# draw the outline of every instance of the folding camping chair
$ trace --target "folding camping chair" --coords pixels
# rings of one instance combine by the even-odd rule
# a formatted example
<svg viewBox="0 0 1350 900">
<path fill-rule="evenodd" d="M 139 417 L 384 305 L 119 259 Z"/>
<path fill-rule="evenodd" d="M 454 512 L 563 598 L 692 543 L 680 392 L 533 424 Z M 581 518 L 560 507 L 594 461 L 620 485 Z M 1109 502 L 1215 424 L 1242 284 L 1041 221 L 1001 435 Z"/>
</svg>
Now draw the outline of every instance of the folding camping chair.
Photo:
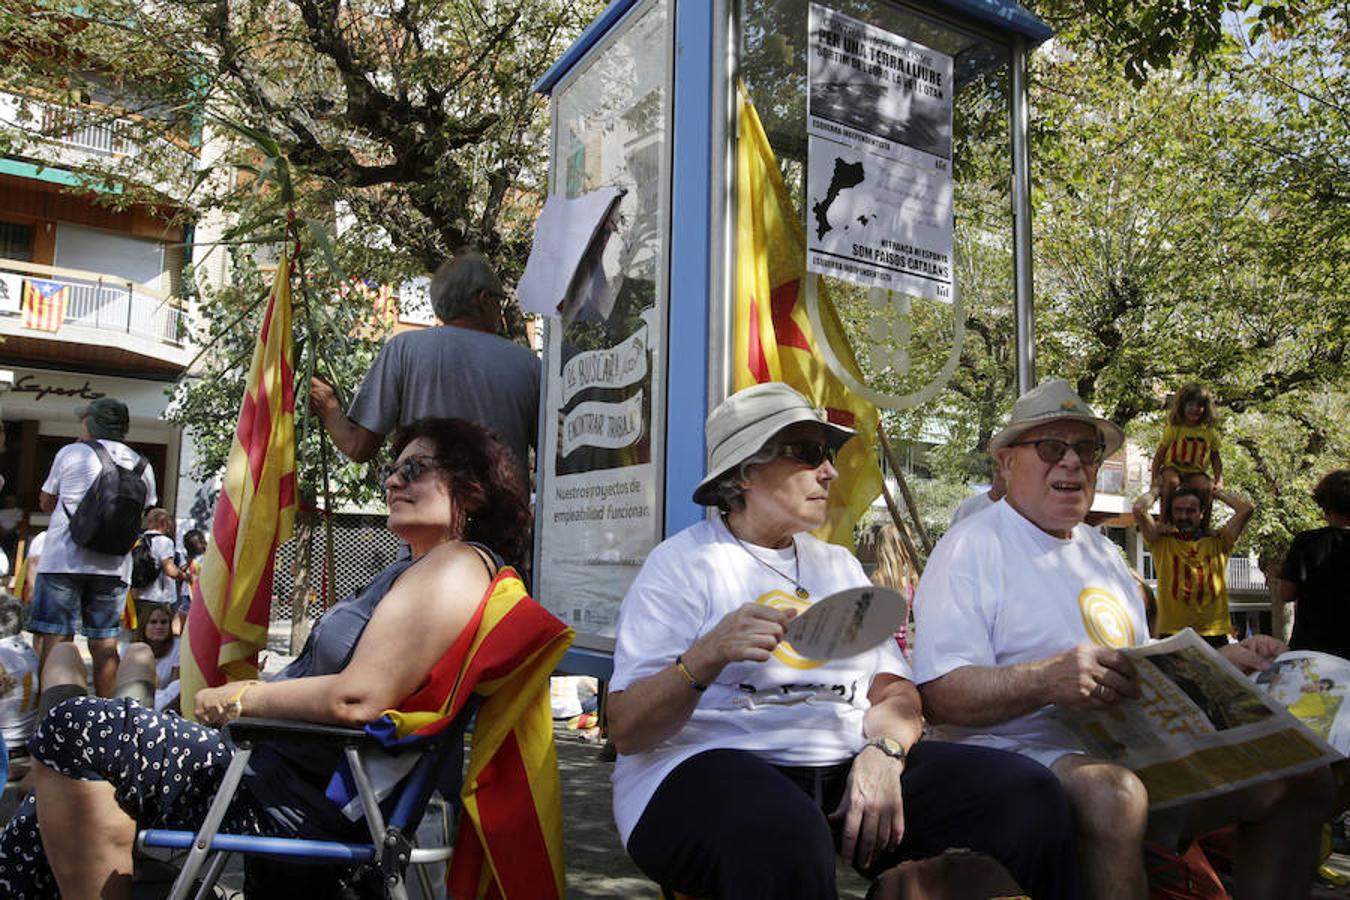
<svg viewBox="0 0 1350 900">
<path fill-rule="evenodd" d="M 312 863 L 364 864 L 378 870 L 388 898 L 408 900 L 405 878 L 409 866 L 416 866 L 424 897 L 434 896 L 426 865 L 448 861 L 453 850 L 448 840 L 444 846 L 422 848 L 414 846 L 417 826 L 447 766 L 459 766 L 463 759 L 463 727 L 466 715 L 429 744 L 410 751 L 420 754 L 411 771 L 384 803 L 389 810 L 387 821 L 369 774 L 367 754 L 386 751 L 363 730 L 292 721 L 241 718 L 227 724 L 224 731 L 237 749 L 199 831 L 147 829 L 138 833 L 137 848 L 164 848 L 190 851 L 169 895 L 170 900 L 185 900 L 205 866 L 196 900 L 208 898 L 233 853 Z M 341 746 L 349 766 L 372 841 L 359 843 L 218 833 L 219 828 L 238 788 L 255 745 L 265 741 L 312 742 Z"/>
</svg>

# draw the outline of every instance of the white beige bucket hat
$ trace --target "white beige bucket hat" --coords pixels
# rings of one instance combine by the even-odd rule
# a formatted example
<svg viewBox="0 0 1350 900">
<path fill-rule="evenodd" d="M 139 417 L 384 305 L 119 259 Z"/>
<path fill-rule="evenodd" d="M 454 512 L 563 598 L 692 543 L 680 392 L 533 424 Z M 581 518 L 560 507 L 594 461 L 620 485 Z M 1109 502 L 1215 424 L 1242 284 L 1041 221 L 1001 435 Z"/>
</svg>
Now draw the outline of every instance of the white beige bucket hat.
<svg viewBox="0 0 1350 900">
<path fill-rule="evenodd" d="M 1015 441 L 1026 431 L 1051 422 L 1068 421 L 1082 422 L 1096 427 L 1105 444 L 1105 456 L 1110 457 L 1124 442 L 1124 432 L 1118 425 L 1097 415 L 1072 389 L 1064 379 L 1055 378 L 1046 381 L 1022 395 L 1015 403 L 1008 425 L 990 439 L 988 452 L 992 453 Z"/>
<path fill-rule="evenodd" d="M 807 399 L 788 385 L 778 382 L 767 382 L 746 388 L 733 394 L 712 410 L 705 423 L 705 434 L 708 451 L 707 475 L 693 491 L 693 501 L 701 505 L 716 505 L 711 489 L 720 477 L 754 455 L 782 429 L 800 422 L 814 422 L 824 427 L 827 441 L 835 451 L 856 434 L 854 430 L 829 422 L 824 411 L 812 406 Z"/>
</svg>

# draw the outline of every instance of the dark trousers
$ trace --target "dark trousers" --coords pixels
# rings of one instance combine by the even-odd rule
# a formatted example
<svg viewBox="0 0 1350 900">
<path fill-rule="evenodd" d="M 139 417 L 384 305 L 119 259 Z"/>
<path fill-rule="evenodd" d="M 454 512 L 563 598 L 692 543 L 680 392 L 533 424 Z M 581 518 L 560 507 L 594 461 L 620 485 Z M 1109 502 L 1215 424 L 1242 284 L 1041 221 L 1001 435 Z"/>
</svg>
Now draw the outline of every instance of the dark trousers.
<svg viewBox="0 0 1350 900">
<path fill-rule="evenodd" d="M 644 873 L 665 887 L 699 897 L 825 900 L 837 897 L 834 856 L 840 832 L 825 819 L 837 807 L 847 784 L 848 764 L 816 770 L 779 769 L 742 750 L 712 750 L 687 759 L 662 782 L 629 838 L 627 850 Z M 928 858 L 954 846 L 982 852 L 999 861 L 1034 900 L 1065 900 L 1079 896 L 1078 864 L 1071 811 L 1057 779 L 1046 767 L 1013 753 L 924 740 L 912 749 L 901 779 L 906 829 L 901 845 L 874 868 L 877 872 L 906 860 Z"/>
</svg>

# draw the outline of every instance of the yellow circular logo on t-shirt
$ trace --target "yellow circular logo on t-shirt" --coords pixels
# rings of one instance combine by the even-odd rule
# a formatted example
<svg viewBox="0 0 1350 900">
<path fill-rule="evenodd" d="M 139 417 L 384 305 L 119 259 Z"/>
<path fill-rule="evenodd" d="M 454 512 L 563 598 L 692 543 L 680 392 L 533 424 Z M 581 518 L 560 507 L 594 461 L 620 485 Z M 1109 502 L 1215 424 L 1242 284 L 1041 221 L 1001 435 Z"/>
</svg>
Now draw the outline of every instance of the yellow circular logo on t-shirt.
<svg viewBox="0 0 1350 900">
<path fill-rule="evenodd" d="M 757 598 L 756 603 L 778 609 L 795 609 L 799 614 L 809 608 L 810 602 L 783 591 L 773 590 Z M 813 669 L 824 664 L 825 660 L 813 660 L 802 657 L 794 650 L 788 641 L 782 640 L 771 654 L 784 664 L 799 670 Z"/>
<path fill-rule="evenodd" d="M 1133 647 L 1136 642 L 1134 627 L 1127 608 L 1116 595 L 1104 588 L 1090 586 L 1083 589 L 1078 599 L 1084 625 L 1090 639 L 1096 646 L 1118 648 Z"/>
</svg>

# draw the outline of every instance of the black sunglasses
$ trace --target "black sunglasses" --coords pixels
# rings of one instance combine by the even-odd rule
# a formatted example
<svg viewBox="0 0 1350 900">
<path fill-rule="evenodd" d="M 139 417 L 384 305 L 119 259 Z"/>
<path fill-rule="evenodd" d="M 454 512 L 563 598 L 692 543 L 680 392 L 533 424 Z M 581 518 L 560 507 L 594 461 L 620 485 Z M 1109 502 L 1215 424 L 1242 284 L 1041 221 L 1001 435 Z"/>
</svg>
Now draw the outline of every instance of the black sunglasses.
<svg viewBox="0 0 1350 900">
<path fill-rule="evenodd" d="M 788 457 L 812 468 L 817 468 L 827 461 L 833 463 L 836 457 L 835 450 L 825 443 L 807 440 L 782 443 L 778 445 L 779 455 Z"/>
<path fill-rule="evenodd" d="M 1011 442 L 1006 446 L 1033 446 L 1040 460 L 1047 463 L 1057 463 L 1063 458 L 1071 447 L 1084 466 L 1092 466 L 1100 464 L 1105 454 L 1105 445 L 1102 441 L 1085 439 L 1071 444 L 1057 438 L 1044 438 L 1030 441 Z"/>
<path fill-rule="evenodd" d="M 392 476 L 397 475 L 404 484 L 410 484 L 416 481 L 427 471 L 440 467 L 440 463 L 429 457 L 415 456 L 395 464 L 387 464 L 380 467 L 377 473 L 380 483 L 385 484 Z"/>
</svg>

